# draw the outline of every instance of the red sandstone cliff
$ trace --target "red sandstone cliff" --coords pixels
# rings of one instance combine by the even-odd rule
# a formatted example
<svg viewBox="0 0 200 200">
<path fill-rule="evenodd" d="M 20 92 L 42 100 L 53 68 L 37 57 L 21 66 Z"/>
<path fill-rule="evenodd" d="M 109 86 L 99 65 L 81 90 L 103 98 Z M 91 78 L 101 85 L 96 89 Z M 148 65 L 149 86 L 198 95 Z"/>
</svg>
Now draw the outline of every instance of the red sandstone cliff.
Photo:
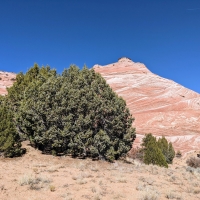
<svg viewBox="0 0 200 200">
<path fill-rule="evenodd" d="M 0 95 L 4 95 L 8 93 L 7 92 L 6 88 L 12 86 L 14 81 L 15 81 L 16 76 L 17 75 L 13 73 L 0 71 Z"/>
<path fill-rule="evenodd" d="M 171 80 L 166 79 L 154 74 L 146 68 L 145 64 L 139 63 L 135 63 L 127 58 L 121 58 L 115 63 L 104 66 L 96 65 L 94 67 L 95 71 L 100 73 L 105 78 L 107 82 L 114 90 L 117 94 L 125 99 L 132 114 L 135 118 L 134 127 L 136 127 L 137 137 L 136 143 L 141 141 L 142 136 L 146 133 L 151 133 L 158 136 L 165 136 L 174 143 L 176 149 L 179 149 L 186 152 L 192 150 L 200 148 L 200 94 L 197 93 L 182 86 Z"/>
</svg>

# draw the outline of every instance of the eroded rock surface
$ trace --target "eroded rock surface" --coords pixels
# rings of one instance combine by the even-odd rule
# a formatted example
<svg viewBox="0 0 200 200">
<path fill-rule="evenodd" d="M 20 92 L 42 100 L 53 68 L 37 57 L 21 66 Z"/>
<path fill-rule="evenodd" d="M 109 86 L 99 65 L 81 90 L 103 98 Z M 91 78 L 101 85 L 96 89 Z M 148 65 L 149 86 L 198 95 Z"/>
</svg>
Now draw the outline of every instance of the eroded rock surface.
<svg viewBox="0 0 200 200">
<path fill-rule="evenodd" d="M 0 71 L 0 95 L 4 95 L 8 93 L 7 92 L 6 88 L 12 86 L 14 81 L 15 81 L 16 76 L 17 75 L 13 73 Z"/>
<path fill-rule="evenodd" d="M 137 140 L 135 144 L 139 144 L 143 135 L 147 133 L 151 133 L 158 136 L 165 136 L 174 143 L 175 148 L 187 152 L 187 151 L 199 149 L 200 143 L 200 94 L 188 89 L 173 81 L 161 77 L 149 71 L 145 65 L 141 63 L 136 63 L 127 58 L 121 58 L 115 63 L 104 66 L 96 65 L 94 67 L 95 71 L 100 73 L 105 78 L 107 82 L 114 90 L 117 94 L 125 99 L 130 110 L 135 120 L 133 125 L 136 129 L 138 136 Z"/>
<path fill-rule="evenodd" d="M 137 137 L 136 141 L 134 143 L 135 147 L 139 145 L 144 134 L 151 133 L 159 137 L 163 135 L 169 140 L 172 141 L 176 149 L 180 150 L 184 153 L 193 150 L 199 150 L 200 146 L 200 94 L 188 89 L 173 81 L 166 79 L 154 74 L 146 68 L 148 67 L 141 63 L 136 63 L 127 58 L 121 58 L 115 63 L 104 66 L 96 65 L 94 67 L 95 71 L 100 73 L 106 80 L 109 85 L 114 89 L 117 94 L 125 99 L 130 110 L 135 119 L 133 126 L 136 127 Z M 11 87 L 15 79 L 17 74 L 0 71 L 0 95 L 4 95 L 7 94 L 6 87 Z"/>
</svg>

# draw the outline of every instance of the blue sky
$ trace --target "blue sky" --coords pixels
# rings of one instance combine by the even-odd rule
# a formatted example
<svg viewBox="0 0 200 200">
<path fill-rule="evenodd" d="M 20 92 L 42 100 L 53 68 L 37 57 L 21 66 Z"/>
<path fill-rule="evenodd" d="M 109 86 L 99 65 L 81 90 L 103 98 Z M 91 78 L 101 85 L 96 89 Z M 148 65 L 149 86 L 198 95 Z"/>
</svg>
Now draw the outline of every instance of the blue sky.
<svg viewBox="0 0 200 200">
<path fill-rule="evenodd" d="M 200 93 L 200 0 L 0 0 L 0 70 L 15 72 L 17 73 L 21 71 L 26 72 L 35 62 L 41 65 L 49 65 L 60 73 L 71 64 L 75 64 L 81 67 L 85 64 L 90 68 L 95 64 L 104 65 L 115 62 L 121 57 L 125 56 L 130 58 L 135 62 L 142 62 L 154 73 L 177 82 L 188 88 Z"/>
</svg>

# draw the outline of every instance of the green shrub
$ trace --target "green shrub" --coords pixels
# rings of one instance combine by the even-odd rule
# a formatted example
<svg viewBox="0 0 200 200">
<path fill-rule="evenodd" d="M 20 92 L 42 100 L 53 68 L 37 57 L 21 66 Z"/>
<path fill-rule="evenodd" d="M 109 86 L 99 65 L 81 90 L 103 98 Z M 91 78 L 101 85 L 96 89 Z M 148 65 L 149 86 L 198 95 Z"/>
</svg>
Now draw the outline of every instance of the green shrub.
<svg viewBox="0 0 200 200">
<path fill-rule="evenodd" d="M 143 137 L 142 145 L 144 149 L 144 155 L 143 160 L 145 164 L 150 164 L 157 165 L 165 167 L 168 167 L 168 165 L 164 156 L 161 150 L 158 146 L 158 144 L 155 137 L 151 134 L 146 134 L 144 138 Z"/>
<path fill-rule="evenodd" d="M 158 139 L 158 142 L 156 139 L 151 133 L 147 134 L 146 134 L 142 141 L 142 145 L 141 143 L 143 154 L 143 159 L 144 163 L 149 164 L 154 164 L 167 167 L 168 165 L 166 164 L 170 164 L 172 163 L 175 156 L 175 152 L 171 142 L 168 143 L 168 142 L 164 136 L 163 137 Z M 164 160 L 163 162 L 163 158 L 164 156 Z"/>
<path fill-rule="evenodd" d="M 75 66 L 71 66 L 68 70 L 64 70 L 61 76 L 56 75 L 56 73 L 52 73 L 50 69 L 43 68 L 45 76 L 40 72 L 43 70 L 36 66 L 28 71 L 35 76 L 34 81 L 28 74 L 22 75 L 30 81 L 23 81 L 27 79 L 23 77 L 22 84 L 18 83 L 18 76 L 14 88 L 9 89 L 9 97 L 13 103 L 16 98 L 18 103 L 13 104 L 17 107 L 16 123 L 20 130 L 28 136 L 33 145 L 44 152 L 57 154 L 62 153 L 69 153 L 75 156 L 85 156 L 98 157 L 103 159 L 112 160 L 116 159 L 125 154 L 131 149 L 133 140 L 135 139 L 135 129 L 132 128 L 133 119 L 123 99 L 117 96 L 103 78 L 93 70 L 90 70 L 85 67 L 81 71 Z M 24 90 L 20 95 L 16 92 L 18 87 Z"/>
<path fill-rule="evenodd" d="M 16 112 L 18 109 L 20 105 L 20 102 L 24 99 L 24 95 L 26 90 L 31 84 L 33 85 L 37 83 L 38 87 L 42 85 L 48 78 L 52 76 L 56 76 L 56 72 L 55 70 L 51 70 L 49 66 L 43 67 L 40 68 L 37 64 L 34 64 L 34 66 L 28 70 L 29 71 L 25 74 L 24 75 L 21 71 L 16 77 L 16 80 L 11 88 L 7 88 L 8 92 L 8 98 L 10 106 L 12 106 L 12 110 Z"/>
<path fill-rule="evenodd" d="M 168 164 L 172 164 L 172 162 L 175 156 L 175 152 L 171 142 L 168 143 L 168 142 L 164 136 L 161 138 L 159 138 L 157 144 L 158 142 L 158 147 L 160 148 L 162 152 L 165 157 L 166 161 Z"/>
<path fill-rule="evenodd" d="M 0 153 L 4 155 L 6 157 L 10 157 L 19 156 L 23 154 L 25 150 L 21 149 L 21 144 L 19 135 L 17 132 L 13 122 L 13 114 L 4 101 L 3 98 L 1 98 L 0 103 Z"/>
</svg>

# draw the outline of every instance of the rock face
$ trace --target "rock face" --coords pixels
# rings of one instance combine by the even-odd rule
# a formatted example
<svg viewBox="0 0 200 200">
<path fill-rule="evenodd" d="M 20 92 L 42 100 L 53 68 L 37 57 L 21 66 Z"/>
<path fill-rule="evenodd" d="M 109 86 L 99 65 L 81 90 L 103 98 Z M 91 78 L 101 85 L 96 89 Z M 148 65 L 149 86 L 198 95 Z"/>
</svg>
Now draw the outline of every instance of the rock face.
<svg viewBox="0 0 200 200">
<path fill-rule="evenodd" d="M 8 72 L 4 72 L 0 71 L 0 95 L 4 95 L 8 93 L 7 92 L 6 88 L 12 86 L 14 81 L 15 81 L 16 75 L 16 74 Z"/>
<path fill-rule="evenodd" d="M 159 137 L 163 135 L 174 144 L 175 150 L 180 150 L 184 153 L 193 150 L 200 150 L 200 94 L 199 94 L 180 85 L 171 80 L 166 79 L 154 74 L 146 68 L 144 64 L 140 63 L 136 63 L 127 58 L 121 58 L 115 63 L 104 66 L 96 65 L 94 67 L 95 71 L 100 73 L 105 78 L 107 82 L 114 90 L 117 94 L 125 99 L 130 110 L 135 120 L 132 126 L 136 127 L 137 137 L 136 141 L 134 143 L 134 147 L 139 145 L 144 134 L 151 133 Z M 11 87 L 15 79 L 17 74 L 0 71 L 0 95 L 4 95 L 7 94 L 6 87 Z"/>
<path fill-rule="evenodd" d="M 121 58 L 115 63 L 104 66 L 96 65 L 93 67 L 95 71 L 100 73 L 117 94 L 125 99 L 130 110 L 135 120 L 133 126 L 136 127 L 137 137 L 135 144 L 139 144 L 144 134 L 151 133 L 154 135 L 159 136 L 165 135 L 168 140 L 172 141 L 176 149 L 185 152 L 198 149 L 200 148 L 200 94 L 188 89 L 173 81 L 166 79 L 154 74 L 146 68 L 144 64 L 140 63 L 136 63 L 127 58 Z"/>
</svg>

